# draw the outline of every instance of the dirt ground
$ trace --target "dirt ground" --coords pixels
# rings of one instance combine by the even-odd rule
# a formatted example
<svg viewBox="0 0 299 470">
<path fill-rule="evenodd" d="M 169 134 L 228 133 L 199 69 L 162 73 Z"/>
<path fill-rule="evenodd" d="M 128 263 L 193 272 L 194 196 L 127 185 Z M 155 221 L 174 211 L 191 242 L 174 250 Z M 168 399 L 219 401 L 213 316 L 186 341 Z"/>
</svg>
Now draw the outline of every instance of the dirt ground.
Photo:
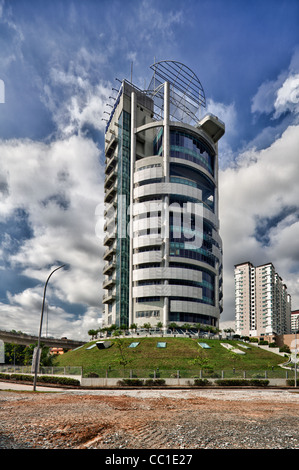
<svg viewBox="0 0 299 470">
<path fill-rule="evenodd" d="M 289 390 L 198 390 L 124 390 L 74 391 L 39 393 L 0 391 L 0 449 L 6 449 L 299 449 L 299 394 Z"/>
</svg>

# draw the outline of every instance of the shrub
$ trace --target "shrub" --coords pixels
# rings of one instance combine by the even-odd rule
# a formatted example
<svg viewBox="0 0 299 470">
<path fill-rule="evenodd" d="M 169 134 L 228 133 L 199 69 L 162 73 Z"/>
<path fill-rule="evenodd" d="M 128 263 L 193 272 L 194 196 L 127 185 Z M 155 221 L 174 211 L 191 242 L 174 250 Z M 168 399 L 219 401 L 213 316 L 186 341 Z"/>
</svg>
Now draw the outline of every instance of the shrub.
<svg viewBox="0 0 299 470">
<path fill-rule="evenodd" d="M 76 386 L 80 385 L 80 381 L 79 380 L 66 377 L 45 376 L 39 376 L 37 379 L 38 382 L 52 384 L 58 384 L 63 385 Z"/>
<path fill-rule="evenodd" d="M 295 379 L 288 379 L 287 381 L 287 385 L 290 386 L 294 386 L 295 384 Z M 297 379 L 297 386 L 299 386 L 299 379 Z"/>
<path fill-rule="evenodd" d="M 253 379 L 252 380 L 246 379 L 223 379 L 219 380 L 215 380 L 218 385 L 227 386 L 266 386 L 269 384 L 269 380 L 265 380 Z"/>
<path fill-rule="evenodd" d="M 29 375 L 19 374 L 11 374 L 11 379 L 13 380 L 20 381 L 33 382 L 34 377 Z"/>
<path fill-rule="evenodd" d="M 140 379 L 124 379 L 117 382 L 117 385 L 122 386 L 142 386 L 144 383 L 144 381 Z"/>
<path fill-rule="evenodd" d="M 148 379 L 145 381 L 145 385 L 148 386 L 164 386 L 165 384 L 165 380 L 163 379 Z"/>
<path fill-rule="evenodd" d="M 260 340 L 258 344 L 261 345 L 268 345 L 269 344 L 268 341 L 264 340 Z"/>
<path fill-rule="evenodd" d="M 211 384 L 211 382 L 207 379 L 195 379 L 194 381 L 194 385 L 199 386 L 206 386 Z"/>
<path fill-rule="evenodd" d="M 279 348 L 279 352 L 283 352 L 288 353 L 290 352 L 289 346 L 284 344 L 284 345 Z"/>
<path fill-rule="evenodd" d="M 0 373 L 0 379 L 7 380 L 11 379 L 10 378 L 10 374 Z"/>
<path fill-rule="evenodd" d="M 66 377 L 50 376 L 45 375 L 43 376 L 38 376 L 37 378 L 37 382 L 42 383 L 54 384 L 67 385 L 74 386 L 78 386 L 80 385 L 80 381 L 78 380 Z M 12 380 L 26 382 L 33 382 L 34 378 L 34 377 L 30 375 L 18 374 L 4 374 L 9 377 L 8 378 Z"/>
</svg>

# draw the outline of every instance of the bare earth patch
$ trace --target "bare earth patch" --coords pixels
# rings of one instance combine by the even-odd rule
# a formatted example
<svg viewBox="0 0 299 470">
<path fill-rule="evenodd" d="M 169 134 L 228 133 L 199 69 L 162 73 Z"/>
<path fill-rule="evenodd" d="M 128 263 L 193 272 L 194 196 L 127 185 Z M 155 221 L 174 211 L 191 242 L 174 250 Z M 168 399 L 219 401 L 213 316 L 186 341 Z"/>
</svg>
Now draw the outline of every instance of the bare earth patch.
<svg viewBox="0 0 299 470">
<path fill-rule="evenodd" d="M 0 391 L 0 448 L 5 449 L 299 449 L 299 394 L 290 391 L 238 390 L 223 390 L 150 390 L 80 391 L 32 394 L 34 393 Z"/>
</svg>

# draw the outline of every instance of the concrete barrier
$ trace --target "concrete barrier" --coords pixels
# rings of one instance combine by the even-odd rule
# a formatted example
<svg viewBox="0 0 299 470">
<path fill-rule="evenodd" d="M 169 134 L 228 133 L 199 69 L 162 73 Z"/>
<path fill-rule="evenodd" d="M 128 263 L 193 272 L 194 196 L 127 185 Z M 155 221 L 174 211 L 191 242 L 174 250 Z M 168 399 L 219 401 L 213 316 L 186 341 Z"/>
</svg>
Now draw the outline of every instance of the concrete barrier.
<svg viewBox="0 0 299 470">
<path fill-rule="evenodd" d="M 81 378 L 81 386 L 91 388 L 102 388 L 119 387 L 118 382 L 122 380 L 121 378 Z M 165 378 L 165 387 L 190 387 L 194 386 L 195 379 L 191 378 Z M 273 378 L 271 379 L 265 379 L 269 381 L 269 386 L 280 387 L 287 387 L 287 380 L 279 378 Z M 211 378 L 213 379 L 208 379 L 209 383 L 217 386 L 216 381 L 219 379 L 215 379 Z M 137 379 L 142 380 L 145 382 L 149 378 L 139 378 Z M 142 388 L 142 386 L 139 387 Z"/>
</svg>

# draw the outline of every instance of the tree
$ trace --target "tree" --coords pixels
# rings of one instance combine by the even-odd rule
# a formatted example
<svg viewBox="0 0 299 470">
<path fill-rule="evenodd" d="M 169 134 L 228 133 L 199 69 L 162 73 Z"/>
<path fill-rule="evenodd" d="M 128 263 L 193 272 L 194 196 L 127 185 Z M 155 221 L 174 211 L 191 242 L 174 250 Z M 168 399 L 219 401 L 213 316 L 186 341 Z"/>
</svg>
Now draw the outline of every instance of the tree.
<svg viewBox="0 0 299 470">
<path fill-rule="evenodd" d="M 46 347 L 42 344 L 40 345 L 41 349 L 40 365 L 44 367 L 49 367 L 53 366 L 54 358 L 54 357 L 49 354 L 50 347 Z M 28 365 L 32 363 L 34 348 L 37 347 L 37 343 L 29 345 L 26 349 L 24 363 L 26 365 Z"/>
<path fill-rule="evenodd" d="M 173 334 L 175 330 L 178 326 L 175 322 L 171 322 L 171 324 L 170 322 L 168 326 L 171 330 L 172 329 Z"/>
<path fill-rule="evenodd" d="M 192 364 L 200 367 L 200 369 L 210 368 L 210 366 L 208 364 L 209 362 L 205 351 L 201 349 L 198 352 L 197 357 L 190 361 Z"/>
<path fill-rule="evenodd" d="M 126 366 L 126 365 L 133 361 L 131 360 L 133 359 L 129 359 L 126 353 L 125 344 L 123 339 L 118 338 L 116 339 L 115 339 L 114 343 L 117 347 L 120 355 L 119 360 L 119 364 L 123 366 L 124 370 Z"/>
<path fill-rule="evenodd" d="M 24 365 L 26 349 L 27 347 L 24 345 L 15 344 L 11 343 L 5 343 L 5 362 L 10 364 L 19 365 Z"/>
<path fill-rule="evenodd" d="M 88 335 L 92 336 L 91 337 L 91 341 L 92 340 L 96 338 L 97 338 L 97 337 L 99 330 L 96 330 L 92 329 L 88 331 Z"/>
</svg>

